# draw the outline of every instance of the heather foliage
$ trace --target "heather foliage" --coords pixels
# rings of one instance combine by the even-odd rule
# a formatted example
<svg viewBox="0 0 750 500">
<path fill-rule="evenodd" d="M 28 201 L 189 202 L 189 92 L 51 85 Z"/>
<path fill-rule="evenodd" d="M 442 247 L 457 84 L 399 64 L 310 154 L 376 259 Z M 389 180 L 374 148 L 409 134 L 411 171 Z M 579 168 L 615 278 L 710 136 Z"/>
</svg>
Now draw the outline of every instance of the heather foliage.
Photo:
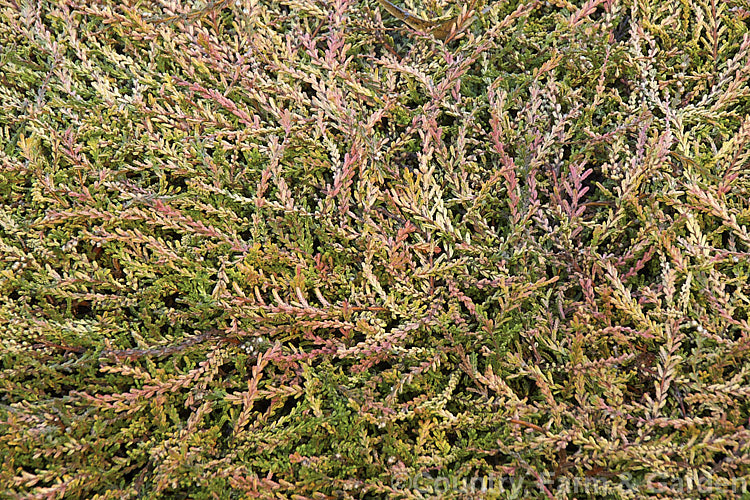
<svg viewBox="0 0 750 500">
<path fill-rule="evenodd" d="M 639 498 L 653 493 L 693 498 L 739 498 L 750 475 L 749 263 L 750 7 L 746 0 L 681 0 L 499 1 L 446 43 L 405 27 L 370 0 L 186 2 L 0 1 L 0 409 L 1 489 L 3 498 L 294 498 L 463 496 L 495 477 L 494 498 Z M 460 13 L 455 4 L 412 1 L 402 5 L 424 16 Z M 526 478 L 517 489 L 497 487 L 501 478 Z M 586 493 L 572 491 L 585 478 Z"/>
</svg>

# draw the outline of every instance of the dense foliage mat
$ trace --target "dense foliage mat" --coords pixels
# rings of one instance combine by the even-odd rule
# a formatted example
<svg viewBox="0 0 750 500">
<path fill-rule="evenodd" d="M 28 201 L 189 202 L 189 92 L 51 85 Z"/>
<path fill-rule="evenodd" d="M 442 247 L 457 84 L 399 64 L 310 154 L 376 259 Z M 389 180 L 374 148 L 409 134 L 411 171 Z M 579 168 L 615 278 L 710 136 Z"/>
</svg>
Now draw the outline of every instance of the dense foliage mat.
<svg viewBox="0 0 750 500">
<path fill-rule="evenodd" d="M 740 498 L 750 477 L 750 285 L 750 161 L 750 8 L 747 1 L 678 0 L 498 1 L 445 42 L 406 27 L 372 0 L 246 0 L 212 3 L 146 0 L 136 2 L 0 0 L 0 496 L 4 498 L 365 498 L 486 495 L 495 498 L 639 498 L 654 494 L 685 498 Z M 412 1 L 402 6 L 428 19 L 460 14 L 458 5 Z"/>
</svg>

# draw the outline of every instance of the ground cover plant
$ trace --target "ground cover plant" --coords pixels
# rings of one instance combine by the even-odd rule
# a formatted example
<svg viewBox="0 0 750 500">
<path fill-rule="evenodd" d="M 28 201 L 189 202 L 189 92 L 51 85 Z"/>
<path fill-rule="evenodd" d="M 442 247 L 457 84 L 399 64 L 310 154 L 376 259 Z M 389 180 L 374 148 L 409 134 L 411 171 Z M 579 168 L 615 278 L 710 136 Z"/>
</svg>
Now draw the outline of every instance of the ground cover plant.
<svg viewBox="0 0 750 500">
<path fill-rule="evenodd" d="M 399 6 L 428 20 L 464 16 L 444 41 L 401 22 L 374 0 L 111 1 L 0 1 L 0 498 L 467 498 L 743 498 L 750 475 L 749 261 L 750 7 L 747 1 L 677 0 L 503 1 L 476 6 L 477 17 L 457 3 L 410 1 Z"/>
</svg>

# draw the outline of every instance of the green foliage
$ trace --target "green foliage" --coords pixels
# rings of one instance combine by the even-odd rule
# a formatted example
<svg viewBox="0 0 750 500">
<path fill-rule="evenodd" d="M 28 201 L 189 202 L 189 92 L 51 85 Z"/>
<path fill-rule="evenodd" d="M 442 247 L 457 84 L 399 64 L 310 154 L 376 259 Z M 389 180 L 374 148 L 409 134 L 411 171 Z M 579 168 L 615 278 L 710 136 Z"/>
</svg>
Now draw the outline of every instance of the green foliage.
<svg viewBox="0 0 750 500">
<path fill-rule="evenodd" d="M 749 149 L 750 6 L 744 1 L 499 1 L 447 44 L 381 16 L 375 2 L 87 2 L 0 2 L 0 453 L 2 498 L 377 498 L 466 497 L 473 488 L 492 498 L 635 498 L 658 494 L 686 498 L 740 498 L 750 477 L 748 346 Z M 441 16 L 459 8 L 448 2 L 407 3 L 412 10 Z"/>
</svg>

